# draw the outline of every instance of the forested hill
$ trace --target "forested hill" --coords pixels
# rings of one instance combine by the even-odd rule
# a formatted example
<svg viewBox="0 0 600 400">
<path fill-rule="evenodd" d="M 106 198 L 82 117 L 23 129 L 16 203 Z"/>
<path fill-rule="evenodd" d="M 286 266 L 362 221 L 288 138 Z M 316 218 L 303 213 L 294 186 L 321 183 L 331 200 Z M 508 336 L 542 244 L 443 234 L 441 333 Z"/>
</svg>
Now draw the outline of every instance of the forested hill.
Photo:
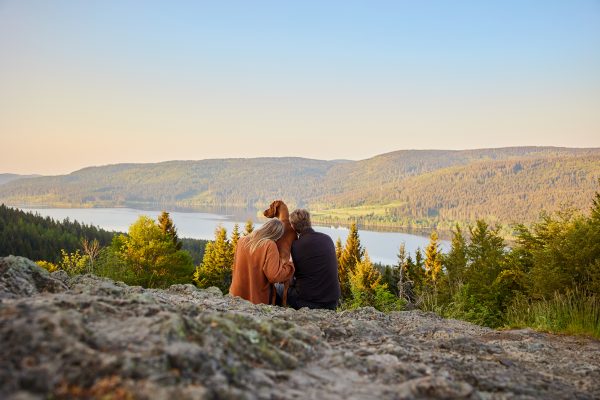
<svg viewBox="0 0 600 400">
<path fill-rule="evenodd" d="M 364 215 L 369 220 L 401 224 L 422 221 L 471 221 L 477 218 L 489 218 L 505 222 L 535 220 L 542 209 L 552 211 L 564 204 L 585 208 L 597 187 L 597 181 L 600 176 L 600 149 L 579 149 L 544 147 L 514 147 L 510 148 L 455 151 L 443 150 L 410 150 L 393 152 L 358 161 L 326 161 L 297 158 L 226 159 L 193 161 L 174 161 L 152 164 L 123 164 L 87 168 L 62 176 L 21 179 L 0 186 L 0 202 L 15 204 L 67 206 L 181 206 L 196 207 L 222 205 L 262 208 L 275 198 L 283 198 L 292 206 L 304 206 L 315 210 L 350 209 L 349 215 Z M 371 205 L 378 211 L 360 211 Z"/>
<path fill-rule="evenodd" d="M 41 175 L 23 175 L 7 173 L 0 173 L 0 185 L 19 179 L 31 178 L 32 177 L 38 177 Z"/>
</svg>

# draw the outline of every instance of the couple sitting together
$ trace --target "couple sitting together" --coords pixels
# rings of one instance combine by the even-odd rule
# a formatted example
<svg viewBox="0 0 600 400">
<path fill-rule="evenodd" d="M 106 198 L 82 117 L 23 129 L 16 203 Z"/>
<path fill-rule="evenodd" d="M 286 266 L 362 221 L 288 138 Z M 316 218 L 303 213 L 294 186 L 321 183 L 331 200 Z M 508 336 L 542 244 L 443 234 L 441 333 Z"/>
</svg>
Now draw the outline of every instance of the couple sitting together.
<svg viewBox="0 0 600 400">
<path fill-rule="evenodd" d="M 304 307 L 313 308 L 333 309 L 337 307 L 341 292 L 338 277 L 338 267 L 334 243 L 328 235 L 312 230 L 309 211 L 299 208 L 289 215 L 289 221 L 298 236 L 297 240 L 293 241 L 291 249 L 291 259 L 281 259 L 276 243 L 284 233 L 284 225 L 279 219 L 273 218 L 247 236 L 240 238 L 236 249 L 230 294 L 241 297 L 256 304 L 262 303 L 269 304 L 274 284 L 277 291 L 277 304 L 281 304 L 284 288 L 283 282 L 291 281 L 287 295 L 287 304 L 296 309 Z"/>
</svg>

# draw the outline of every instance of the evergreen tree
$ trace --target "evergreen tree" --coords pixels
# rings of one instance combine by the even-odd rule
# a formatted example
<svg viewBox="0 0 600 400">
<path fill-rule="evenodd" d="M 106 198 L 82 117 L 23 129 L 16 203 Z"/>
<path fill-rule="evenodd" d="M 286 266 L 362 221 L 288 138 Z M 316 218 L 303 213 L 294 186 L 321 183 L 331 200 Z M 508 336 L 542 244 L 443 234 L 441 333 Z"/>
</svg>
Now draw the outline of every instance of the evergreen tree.
<svg viewBox="0 0 600 400">
<path fill-rule="evenodd" d="M 336 258 L 338 261 L 338 266 L 341 260 L 341 255 L 343 251 L 343 249 L 342 242 L 340 237 L 337 238 L 335 246 L 336 250 Z"/>
<path fill-rule="evenodd" d="M 593 203 L 591 211 L 590 216 L 593 222 L 600 224 L 600 191 L 596 191 L 593 199 L 592 202 Z M 598 178 L 598 185 L 600 185 L 600 178 Z"/>
<path fill-rule="evenodd" d="M 407 257 L 406 268 L 406 280 L 412 282 L 412 290 L 414 295 L 420 295 L 423 289 L 425 279 L 425 275 L 423 253 L 419 247 L 415 252 L 415 258 L 414 263 L 410 256 Z"/>
<path fill-rule="evenodd" d="M 400 244 L 399 249 L 397 256 L 397 262 L 396 266 L 390 268 L 391 275 L 390 279 L 391 283 L 388 284 L 389 291 L 400 298 L 404 298 L 404 286 L 406 275 L 406 270 L 407 254 L 405 244 L 404 242 Z"/>
<path fill-rule="evenodd" d="M 253 232 L 254 228 L 254 227 L 253 223 L 251 219 L 248 219 L 245 225 L 245 229 L 243 235 L 244 236 L 246 236 Z"/>
<path fill-rule="evenodd" d="M 48 217 L 44 218 L 36 214 L 11 208 L 1 204 L 0 209 L 0 257 L 12 254 L 26 257 L 33 260 L 42 260 L 56 264 L 61 261 L 61 248 L 68 253 L 72 253 L 80 249 L 82 237 L 85 237 L 92 241 L 96 239 L 101 247 L 110 244 L 114 233 L 102 230 L 94 226 L 83 225 L 77 222 L 66 221 L 56 221 Z"/>
<path fill-rule="evenodd" d="M 207 288 L 212 286 L 217 287 L 225 294 L 228 293 L 232 277 L 233 259 L 232 244 L 227 238 L 227 230 L 223 227 L 218 227 L 215 232 L 215 241 L 207 244 L 202 262 L 196 269 L 194 276 L 194 281 L 200 288 Z"/>
<path fill-rule="evenodd" d="M 389 290 L 388 285 L 384 283 L 383 278 L 379 270 L 371 261 L 365 250 L 363 260 L 358 263 L 353 271 L 352 270 L 349 277 L 351 297 L 348 298 L 345 305 L 350 308 L 354 308 L 367 306 L 371 306 L 381 311 L 395 311 L 403 309 L 403 302 Z M 391 267 L 385 267 L 384 270 L 389 270 Z"/>
<path fill-rule="evenodd" d="M 349 284 L 351 296 L 350 297 L 353 307 L 357 307 L 371 305 L 374 299 L 376 286 L 380 284 L 382 278 L 380 273 L 373 265 L 367 253 L 363 260 L 358 262 L 355 266 L 349 273 Z"/>
<path fill-rule="evenodd" d="M 467 247 L 467 255 L 470 261 L 466 273 L 470 287 L 480 294 L 487 294 L 490 286 L 496 278 L 504 266 L 505 248 L 504 240 L 499 234 L 500 226 L 493 229 L 483 220 L 478 220 L 475 226 L 470 226 L 469 229 L 471 238 L 470 243 Z"/>
<path fill-rule="evenodd" d="M 179 240 L 177 235 L 177 231 L 171 218 L 169 213 L 163 210 L 158 219 L 158 223 L 160 228 L 163 233 L 170 236 L 177 250 L 181 250 L 183 244 Z"/>
<path fill-rule="evenodd" d="M 387 265 L 375 264 L 376 267 L 380 272 L 382 276 L 382 284 L 385 284 L 390 292 L 396 296 L 397 296 L 397 284 L 398 282 L 395 276 L 395 272 L 397 268 Z"/>
<path fill-rule="evenodd" d="M 240 236 L 239 225 L 236 223 L 233 228 L 231 238 L 231 242 L 230 240 L 231 245 L 230 247 L 231 253 L 230 257 L 232 261 L 232 266 L 238 242 L 240 238 Z"/>
<path fill-rule="evenodd" d="M 342 295 L 342 298 L 347 298 L 351 296 L 350 285 L 350 276 L 355 269 L 357 264 L 361 262 L 364 254 L 364 250 L 361 245 L 356 223 L 352 223 L 348 235 L 345 246 L 340 256 L 338 266 L 339 277 Z"/>
<path fill-rule="evenodd" d="M 437 232 L 433 230 L 430 236 L 430 242 L 426 249 L 425 256 L 425 268 L 427 280 L 428 284 L 432 285 L 435 294 L 437 292 L 437 286 L 438 280 L 442 271 L 442 255 L 439 249 L 438 236 Z"/>
<path fill-rule="evenodd" d="M 165 234 L 159 226 L 150 218 L 146 216 L 140 216 L 136 222 L 130 226 L 128 236 L 120 235 L 114 237 L 111 247 L 134 273 L 140 284 L 145 287 L 165 287 L 171 284 L 189 282 L 193 269 L 191 257 L 186 251 L 178 250 L 170 234 Z"/>
<path fill-rule="evenodd" d="M 452 232 L 451 249 L 450 251 L 443 261 L 448 275 L 449 287 L 451 295 L 455 293 L 464 281 L 464 275 L 467 265 L 467 247 L 466 240 L 459 225 L 457 224 Z"/>
</svg>

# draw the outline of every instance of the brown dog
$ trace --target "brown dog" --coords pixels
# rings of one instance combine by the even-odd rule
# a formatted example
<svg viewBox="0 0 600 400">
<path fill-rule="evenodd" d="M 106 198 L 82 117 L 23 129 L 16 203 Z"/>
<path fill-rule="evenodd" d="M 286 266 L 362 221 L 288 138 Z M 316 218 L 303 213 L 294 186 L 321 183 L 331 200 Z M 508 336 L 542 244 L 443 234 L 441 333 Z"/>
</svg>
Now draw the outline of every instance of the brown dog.
<svg viewBox="0 0 600 400">
<path fill-rule="evenodd" d="M 277 200 L 270 204 L 268 209 L 264 211 L 263 215 L 268 218 L 278 218 L 283 224 L 284 228 L 284 232 L 281 238 L 276 242 L 281 260 L 285 262 L 289 261 L 291 254 L 291 250 L 292 242 L 297 239 L 297 235 L 295 231 L 292 227 L 289 221 L 289 211 L 287 206 L 282 200 Z M 283 307 L 287 305 L 287 293 L 290 282 L 289 280 L 284 283 L 284 289 L 282 303 Z M 275 305 L 276 293 L 273 287 L 273 293 L 271 301 Z"/>
</svg>

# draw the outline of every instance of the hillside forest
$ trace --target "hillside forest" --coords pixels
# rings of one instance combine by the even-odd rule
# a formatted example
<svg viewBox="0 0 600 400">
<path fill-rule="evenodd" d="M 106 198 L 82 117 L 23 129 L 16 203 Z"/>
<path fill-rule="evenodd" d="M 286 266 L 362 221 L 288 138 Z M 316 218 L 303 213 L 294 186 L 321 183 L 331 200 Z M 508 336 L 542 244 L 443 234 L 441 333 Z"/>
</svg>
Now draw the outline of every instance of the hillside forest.
<svg viewBox="0 0 600 400">
<path fill-rule="evenodd" d="M 398 228 L 451 230 L 457 223 L 462 225 L 473 224 L 479 219 L 501 224 L 534 223 L 540 211 L 555 212 L 566 206 L 583 209 L 593 195 L 600 175 L 600 149 L 579 149 L 544 147 L 513 147 L 509 148 L 452 151 L 444 150 L 410 150 L 393 152 L 358 161 L 339 160 L 329 161 L 294 158 L 224 159 L 193 161 L 172 161 L 154 164 L 121 164 L 87 168 L 62 176 L 11 178 L 4 183 L 0 182 L 0 202 L 22 206 L 85 207 L 121 207 L 170 209 L 178 207 L 200 210 L 209 207 L 237 207 L 255 209 L 278 198 L 285 198 L 288 206 L 310 208 L 315 222 L 330 225 L 350 225 L 353 221 L 360 228 Z"/>
</svg>

